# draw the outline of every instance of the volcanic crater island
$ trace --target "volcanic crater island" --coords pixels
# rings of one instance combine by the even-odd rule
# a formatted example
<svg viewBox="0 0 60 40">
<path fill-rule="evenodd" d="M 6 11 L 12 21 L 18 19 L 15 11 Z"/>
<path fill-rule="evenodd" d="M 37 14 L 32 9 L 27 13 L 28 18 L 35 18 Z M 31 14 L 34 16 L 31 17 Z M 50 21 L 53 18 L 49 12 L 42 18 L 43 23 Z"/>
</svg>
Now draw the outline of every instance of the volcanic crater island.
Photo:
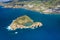
<svg viewBox="0 0 60 40">
<path fill-rule="evenodd" d="M 34 20 L 32 20 L 29 16 L 25 15 L 21 16 L 12 21 L 12 24 L 11 22 L 10 27 L 9 25 L 7 29 L 10 30 L 23 29 L 28 29 L 26 28 L 34 29 L 42 26 L 42 23 L 40 22 L 34 22 Z"/>
</svg>

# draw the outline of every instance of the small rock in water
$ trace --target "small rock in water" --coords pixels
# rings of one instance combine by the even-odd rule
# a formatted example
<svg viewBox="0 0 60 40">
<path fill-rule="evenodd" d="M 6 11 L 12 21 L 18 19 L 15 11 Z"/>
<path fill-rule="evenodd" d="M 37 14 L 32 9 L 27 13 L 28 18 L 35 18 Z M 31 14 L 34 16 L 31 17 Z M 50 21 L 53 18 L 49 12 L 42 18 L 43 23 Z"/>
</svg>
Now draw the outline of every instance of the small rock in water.
<svg viewBox="0 0 60 40">
<path fill-rule="evenodd" d="M 18 32 L 15 32 L 15 34 L 18 34 Z"/>
</svg>

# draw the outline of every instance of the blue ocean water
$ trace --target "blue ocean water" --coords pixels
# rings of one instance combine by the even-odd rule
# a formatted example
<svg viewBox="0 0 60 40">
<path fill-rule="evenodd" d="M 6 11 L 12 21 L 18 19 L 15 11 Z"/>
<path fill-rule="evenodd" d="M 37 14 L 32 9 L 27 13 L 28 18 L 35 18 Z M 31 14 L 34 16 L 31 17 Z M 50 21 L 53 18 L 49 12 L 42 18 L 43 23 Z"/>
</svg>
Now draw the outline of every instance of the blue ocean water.
<svg viewBox="0 0 60 40">
<path fill-rule="evenodd" d="M 60 14 L 44 14 L 37 12 L 33 11 L 20 8 L 20 9 L 4 8 L 0 8 L 0 40 L 60 40 Z M 23 15 L 28 15 L 28 16 L 32 18 L 30 19 L 33 19 L 35 21 L 42 22 L 43 26 L 41 28 L 31 29 L 18 29 L 14 31 L 9 31 L 5 28 L 8 27 L 10 25 L 13 20 L 20 16 L 22 16 Z M 15 32 L 18 32 L 18 34 L 15 34 Z"/>
</svg>

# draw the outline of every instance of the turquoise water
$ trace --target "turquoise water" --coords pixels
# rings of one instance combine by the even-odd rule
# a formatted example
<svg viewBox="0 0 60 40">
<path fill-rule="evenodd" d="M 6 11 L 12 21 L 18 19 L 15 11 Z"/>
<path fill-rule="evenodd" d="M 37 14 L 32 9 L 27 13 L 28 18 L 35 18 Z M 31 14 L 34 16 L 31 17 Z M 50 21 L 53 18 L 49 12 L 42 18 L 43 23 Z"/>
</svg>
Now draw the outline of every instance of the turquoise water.
<svg viewBox="0 0 60 40">
<path fill-rule="evenodd" d="M 51 14 L 47 15 L 46 13 L 46 15 L 38 12 L 28 10 L 22 9 L 14 9 L 10 8 L 12 9 L 6 8 L 6 9 L 4 8 L 0 8 L 0 40 L 60 40 L 60 14 L 57 14 L 53 15 L 55 14 Z M 42 22 L 43 26 L 41 28 L 37 28 L 33 30 L 31 29 L 18 29 L 14 31 L 9 31 L 5 28 L 10 25 L 13 20 L 20 16 L 22 16 L 23 15 L 28 15 L 28 16 L 32 18 L 30 19 L 33 19 L 35 21 Z M 15 32 L 18 32 L 18 34 L 15 34 Z"/>
</svg>

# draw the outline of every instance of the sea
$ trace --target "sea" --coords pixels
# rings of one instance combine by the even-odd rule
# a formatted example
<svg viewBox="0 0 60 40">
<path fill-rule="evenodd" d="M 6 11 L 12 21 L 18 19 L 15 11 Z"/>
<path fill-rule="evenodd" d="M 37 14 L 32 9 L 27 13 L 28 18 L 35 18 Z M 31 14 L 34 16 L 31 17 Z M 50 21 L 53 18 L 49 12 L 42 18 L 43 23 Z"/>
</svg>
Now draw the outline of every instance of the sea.
<svg viewBox="0 0 60 40">
<path fill-rule="evenodd" d="M 0 40 L 60 40 L 60 14 L 56 13 L 57 14 L 51 13 L 53 14 L 46 14 L 34 11 L 21 8 L 14 8 L 16 9 L 12 8 L 1 8 L 0 6 Z M 12 22 L 12 21 L 21 16 L 24 16 L 22 15 L 27 15 L 28 16 L 33 20 L 36 22 L 40 22 L 44 25 L 43 26 L 35 29 L 20 29 L 14 30 L 10 31 L 12 30 L 7 30 L 7 28 Z"/>
</svg>

